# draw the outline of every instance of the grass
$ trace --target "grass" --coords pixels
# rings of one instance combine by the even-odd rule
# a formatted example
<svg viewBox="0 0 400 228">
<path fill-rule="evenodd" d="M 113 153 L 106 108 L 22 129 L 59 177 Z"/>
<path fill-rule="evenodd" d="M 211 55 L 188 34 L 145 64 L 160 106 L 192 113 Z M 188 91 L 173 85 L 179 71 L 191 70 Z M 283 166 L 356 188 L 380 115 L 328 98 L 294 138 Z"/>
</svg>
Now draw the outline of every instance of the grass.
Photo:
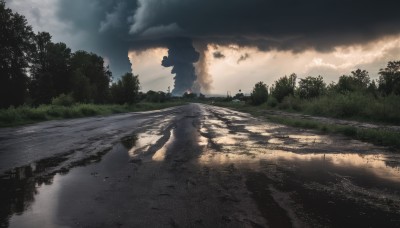
<svg viewBox="0 0 400 228">
<path fill-rule="evenodd" d="M 351 138 L 372 143 L 376 145 L 386 146 L 391 147 L 394 149 L 400 149 L 400 132 L 396 132 L 388 130 L 382 129 L 370 129 L 360 128 L 352 126 L 345 126 L 333 124 L 328 124 L 322 123 L 318 121 L 310 120 L 276 117 L 269 116 L 265 117 L 272 122 L 278 123 L 294 127 L 310 129 L 318 130 L 327 133 L 332 133 L 341 134 Z"/>
<path fill-rule="evenodd" d="M 277 104 L 274 108 L 270 107 L 268 109 L 278 109 L 293 112 L 297 112 L 305 114 L 330 117 L 344 119 L 373 122 L 377 123 L 396 124 L 400 124 L 400 96 L 375 97 L 369 94 L 357 93 L 341 94 L 337 93 L 323 96 L 313 99 L 307 100 L 296 97 L 286 97 L 281 104 Z"/>
<path fill-rule="evenodd" d="M 186 104 L 182 101 L 172 101 L 174 102 L 156 103 L 151 103 L 143 102 L 131 105 L 126 104 L 122 105 L 111 104 L 107 105 L 87 104 L 74 104 L 70 106 L 54 105 L 41 105 L 37 107 L 21 106 L 16 108 L 12 107 L 5 109 L 0 109 L 0 127 L 9 127 L 22 125 L 44 121 L 49 120 L 77 118 L 101 115 L 108 115 L 127 112 L 144 111 L 155 110 Z"/>
<path fill-rule="evenodd" d="M 317 130 L 324 133 L 328 133 L 341 134 L 346 136 L 350 138 L 372 143 L 376 145 L 385 146 L 389 147 L 395 151 L 399 151 L 400 147 L 400 132 L 397 132 L 384 129 L 370 129 L 362 128 L 351 126 L 346 126 L 335 124 L 329 124 L 314 120 L 308 120 L 297 118 L 286 118 L 277 116 L 273 116 L 269 115 L 264 112 L 267 108 L 266 104 L 259 106 L 253 106 L 242 103 L 222 102 L 218 102 L 213 104 L 214 105 L 229 108 L 244 112 L 249 113 L 255 116 L 262 117 L 272 122 L 294 127 L 301 128 Z"/>
</svg>

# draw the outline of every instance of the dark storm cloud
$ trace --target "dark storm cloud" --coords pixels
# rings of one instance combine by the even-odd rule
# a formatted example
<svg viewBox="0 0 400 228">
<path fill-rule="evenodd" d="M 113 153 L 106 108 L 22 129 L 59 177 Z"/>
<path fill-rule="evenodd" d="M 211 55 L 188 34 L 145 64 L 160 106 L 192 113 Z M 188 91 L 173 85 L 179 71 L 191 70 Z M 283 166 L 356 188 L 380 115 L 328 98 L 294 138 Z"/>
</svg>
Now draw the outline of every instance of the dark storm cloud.
<svg viewBox="0 0 400 228">
<path fill-rule="evenodd" d="M 222 52 L 218 51 L 217 51 L 213 53 L 213 57 L 217 59 L 221 59 L 226 57 Z"/>
<path fill-rule="evenodd" d="M 391 0 L 368 1 L 363 0 L 215 0 L 87 0 L 59 0 L 58 16 L 63 20 L 71 24 L 71 32 L 82 31 L 86 34 L 86 42 L 82 44 L 82 49 L 89 48 L 109 58 L 112 70 L 121 73 L 129 70 L 130 66 L 127 57 L 128 50 L 143 50 L 154 47 L 168 47 L 170 40 L 176 37 L 185 37 L 192 39 L 194 43 L 201 43 L 255 47 L 262 51 L 275 50 L 284 50 L 299 52 L 309 49 L 314 49 L 318 51 L 329 51 L 336 46 L 358 44 L 368 42 L 389 35 L 394 35 L 400 33 L 400 16 L 398 9 L 400 5 L 397 1 Z"/>
<path fill-rule="evenodd" d="M 400 30 L 399 24 L 400 16 L 397 11 L 400 4 L 391 0 L 370 1 L 360 0 L 276 0 L 222 0 L 218 1 L 212 0 L 168 0 L 164 1 L 150 0 L 139 0 L 139 9 L 135 11 L 134 22 L 130 29 L 131 35 L 137 39 L 137 45 L 141 45 L 139 40 L 155 39 L 159 36 L 164 37 L 177 33 L 181 36 L 185 36 L 211 43 L 222 44 L 237 44 L 241 46 L 255 46 L 262 50 L 274 49 L 300 51 L 311 48 L 321 51 L 326 51 L 337 45 L 344 45 L 370 41 L 384 35 L 397 34 Z M 148 31 L 152 31 L 151 35 L 147 35 Z M 164 28 L 171 27 L 169 31 Z"/>
<path fill-rule="evenodd" d="M 397 1 L 389 0 L 370 1 L 362 0 L 259 0 L 165 0 L 110 0 L 60 0 L 59 14 L 60 18 L 73 23 L 75 29 L 82 29 L 91 32 L 94 39 L 90 42 L 105 44 L 109 46 L 130 43 L 131 48 L 136 49 L 147 48 L 153 46 L 166 46 L 165 37 L 184 36 L 219 44 L 236 44 L 244 46 L 256 46 L 262 50 L 277 49 L 300 51 L 309 48 L 314 48 L 321 51 L 328 50 L 337 45 L 343 45 L 369 41 L 384 35 L 397 34 L 400 30 L 400 15 L 397 10 L 400 5 Z M 109 42 L 97 41 L 103 39 Z"/>
<path fill-rule="evenodd" d="M 129 28 L 132 23 L 131 19 L 137 7 L 136 1 L 100 0 L 58 0 L 58 9 L 57 16 L 63 21 L 68 24 L 70 28 L 69 33 L 73 33 L 80 34 L 79 44 L 74 44 L 77 48 L 95 52 L 105 57 L 109 60 L 110 66 L 114 76 L 117 77 L 121 76 L 123 73 L 131 71 L 131 66 L 127 54 L 130 47 L 130 41 Z"/>
</svg>

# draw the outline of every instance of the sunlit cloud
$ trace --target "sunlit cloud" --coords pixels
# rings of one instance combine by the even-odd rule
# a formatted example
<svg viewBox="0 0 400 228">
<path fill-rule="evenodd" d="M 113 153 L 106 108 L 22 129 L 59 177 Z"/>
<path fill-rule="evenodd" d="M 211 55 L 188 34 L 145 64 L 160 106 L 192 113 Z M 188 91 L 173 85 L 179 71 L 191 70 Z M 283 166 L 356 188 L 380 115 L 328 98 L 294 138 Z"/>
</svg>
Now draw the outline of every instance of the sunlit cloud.
<svg viewBox="0 0 400 228">
<path fill-rule="evenodd" d="M 139 79 L 141 83 L 141 87 L 142 91 L 154 90 L 157 91 L 167 91 L 169 86 L 172 90 L 173 82 L 173 75 L 170 74 L 171 69 L 162 67 L 161 63 L 163 56 L 167 55 L 167 49 L 163 48 L 158 48 L 154 49 L 150 49 L 142 52 L 129 52 L 129 58 L 131 62 L 132 66 L 132 72 L 139 75 Z"/>
</svg>

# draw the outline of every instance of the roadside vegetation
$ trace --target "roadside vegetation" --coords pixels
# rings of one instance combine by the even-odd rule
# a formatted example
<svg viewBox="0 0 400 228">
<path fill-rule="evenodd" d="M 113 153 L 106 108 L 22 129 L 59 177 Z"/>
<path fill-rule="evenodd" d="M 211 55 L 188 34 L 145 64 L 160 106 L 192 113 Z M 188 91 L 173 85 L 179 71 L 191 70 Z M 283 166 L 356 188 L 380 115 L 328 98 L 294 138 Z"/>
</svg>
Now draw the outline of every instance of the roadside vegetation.
<svg viewBox="0 0 400 228">
<path fill-rule="evenodd" d="M 387 129 L 383 127 L 382 129 L 370 129 L 353 126 L 349 126 L 332 123 L 328 123 L 316 120 L 312 120 L 294 117 L 289 118 L 287 117 L 282 117 L 278 115 L 272 115 L 265 111 L 271 109 L 266 103 L 259 106 L 254 106 L 250 104 L 235 102 L 223 102 L 222 101 L 211 103 L 214 105 L 228 108 L 243 112 L 249 113 L 256 117 L 263 118 L 269 121 L 276 123 L 294 127 L 308 129 L 317 130 L 323 133 L 341 134 L 351 138 L 375 144 L 381 146 L 386 146 L 397 152 L 400 151 L 400 132 Z"/>
<path fill-rule="evenodd" d="M 312 129 L 321 131 L 325 133 L 333 133 L 342 134 L 348 137 L 355 139 L 372 143 L 376 145 L 388 146 L 397 151 L 399 151 L 400 147 L 400 132 L 397 132 L 384 129 L 372 129 L 360 128 L 352 126 L 346 126 L 334 124 L 330 124 L 324 123 L 317 121 L 292 118 L 285 118 L 274 116 L 264 116 L 269 120 L 273 122 L 290 126 L 295 127 L 301 128 Z"/>
<path fill-rule="evenodd" d="M 319 116 L 383 124 L 400 125 L 400 61 L 390 61 L 387 66 L 379 71 L 379 76 L 377 80 L 371 80 L 368 71 L 358 69 L 347 75 L 340 76 L 337 83 L 333 82 L 327 85 L 322 76 L 310 76 L 297 80 L 297 74 L 282 77 L 269 87 L 262 82 L 256 83 L 250 96 L 246 96 L 239 91 L 234 97 L 228 97 L 221 99 L 214 99 L 212 104 L 227 107 L 265 117 L 270 119 L 271 121 L 296 127 L 315 129 L 332 133 L 340 133 L 358 139 L 400 149 L 400 133 L 382 129 L 362 129 L 356 127 L 322 123 L 314 120 L 292 119 L 266 115 L 265 110 L 279 110 Z M 262 101 L 259 97 L 263 97 Z"/>
<path fill-rule="evenodd" d="M 379 76 L 377 80 L 371 80 L 368 72 L 364 70 L 358 69 L 354 71 L 349 75 L 341 75 L 337 83 L 333 82 L 328 84 L 324 81 L 322 76 L 313 77 L 309 76 L 304 78 L 298 79 L 296 74 L 282 77 L 269 87 L 261 82 L 256 84 L 250 96 L 245 96 L 240 92 L 233 97 L 229 97 L 218 100 L 228 102 L 235 101 L 243 104 L 257 106 L 262 105 L 264 109 L 275 110 L 281 110 L 291 112 L 296 112 L 306 114 L 344 119 L 400 125 L 400 61 L 390 61 L 387 66 L 379 71 Z M 261 96 L 265 96 L 263 102 L 255 102 L 256 98 Z"/>
<path fill-rule="evenodd" d="M 50 105 L 41 105 L 37 107 L 23 106 L 16 107 L 11 107 L 7 109 L 0 109 L 0 127 L 8 127 L 21 125 L 44 121 L 49 120 L 64 119 L 86 117 L 102 115 L 108 115 L 120 113 L 156 110 L 186 104 L 186 101 L 177 100 L 173 100 L 161 103 L 145 102 L 145 101 L 133 104 L 126 103 L 121 105 L 117 104 L 91 104 L 75 103 L 69 106 L 48 104 Z"/>
</svg>

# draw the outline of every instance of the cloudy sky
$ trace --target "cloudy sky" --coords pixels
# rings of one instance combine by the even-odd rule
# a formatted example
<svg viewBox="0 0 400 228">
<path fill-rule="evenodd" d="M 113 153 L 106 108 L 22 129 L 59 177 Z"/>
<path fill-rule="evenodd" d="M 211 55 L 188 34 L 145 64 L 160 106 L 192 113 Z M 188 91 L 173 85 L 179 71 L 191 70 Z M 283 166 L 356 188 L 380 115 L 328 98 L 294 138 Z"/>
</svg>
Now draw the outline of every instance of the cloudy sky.
<svg viewBox="0 0 400 228">
<path fill-rule="evenodd" d="M 165 90 L 175 84 L 171 73 L 172 67 L 164 67 L 160 65 L 164 56 L 182 54 L 180 50 L 168 54 L 168 49 L 180 36 L 189 39 L 201 58 L 194 64 L 198 79 L 196 83 L 201 87 L 203 92 L 215 94 L 224 94 L 229 90 L 233 94 L 240 89 L 248 93 L 256 82 L 261 81 L 271 84 L 278 78 L 295 72 L 300 77 L 322 75 L 327 82 L 336 81 L 340 75 L 347 74 L 358 68 L 369 70 L 371 78 L 377 78 L 377 73 L 388 61 L 400 59 L 400 15 L 398 11 L 400 4 L 392 0 L 368 1 L 364 0 L 221 0 L 53 0 L 7 0 L 7 6 L 26 16 L 35 31 L 49 31 L 56 42 L 64 42 L 74 50 L 82 49 L 98 53 L 106 59 L 116 77 L 130 70 L 139 75 L 143 90 Z M 179 65 L 186 57 L 179 55 L 176 61 Z"/>
</svg>

